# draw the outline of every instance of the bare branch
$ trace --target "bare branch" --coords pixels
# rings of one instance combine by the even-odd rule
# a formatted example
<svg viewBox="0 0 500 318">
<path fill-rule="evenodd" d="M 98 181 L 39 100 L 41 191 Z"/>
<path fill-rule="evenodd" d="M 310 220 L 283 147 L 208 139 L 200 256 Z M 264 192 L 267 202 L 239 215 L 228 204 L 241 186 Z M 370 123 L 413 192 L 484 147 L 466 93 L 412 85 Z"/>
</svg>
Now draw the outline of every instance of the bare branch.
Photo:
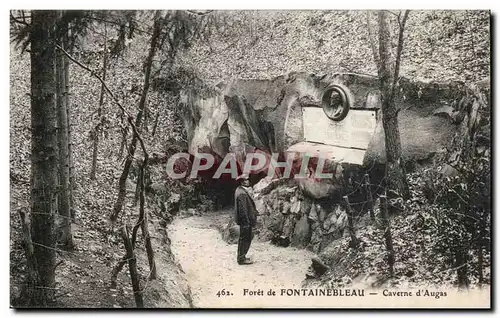
<svg viewBox="0 0 500 318">
<path fill-rule="evenodd" d="M 86 16 L 85 19 L 96 21 L 104 23 L 108 23 L 113 25 L 122 26 L 120 25 L 122 24 L 117 21 L 110 20 L 97 17 Z M 146 30 L 136 27 L 135 26 L 135 30 L 142 33 L 149 35 L 152 35 L 152 33 Z M 135 20 L 135 22 L 136 22 L 138 23 L 139 22 Z"/>
<path fill-rule="evenodd" d="M 387 12 L 394 15 L 394 16 L 398 17 L 399 20 L 399 15 L 396 13 L 392 11 L 388 10 L 380 10 L 386 12 Z"/>
<path fill-rule="evenodd" d="M 371 16 L 370 18 L 371 11 L 367 11 L 366 14 L 367 25 L 369 40 L 373 55 L 373 57 L 377 67 L 377 71 L 379 69 L 380 61 L 379 54 L 376 43 L 375 36 L 373 29 L 373 26 L 371 22 Z"/>
<path fill-rule="evenodd" d="M 112 98 L 118 106 L 124 115 L 126 115 L 128 123 L 129 123 L 133 130 L 133 132 L 136 136 L 139 142 L 144 153 L 147 154 L 147 152 L 144 141 L 139 133 L 137 128 L 133 121 L 132 115 L 130 115 L 119 101 L 118 99 L 109 88 L 103 79 L 87 66 L 81 63 L 72 56 L 60 46 L 57 43 L 56 46 L 62 52 L 73 62 L 85 70 L 91 73 L 91 75 L 99 80 L 106 91 Z"/>
<path fill-rule="evenodd" d="M 394 94 L 396 87 L 397 82 L 399 78 L 399 72 L 400 68 L 401 56 L 403 48 L 404 38 L 404 31 L 406 22 L 409 15 L 410 10 L 405 10 L 405 12 L 402 20 L 400 24 L 399 31 L 398 45 L 397 49 L 395 65 L 394 72 L 394 81 L 392 87 L 392 93 L 390 94 L 394 95 Z"/>
<path fill-rule="evenodd" d="M 31 25 L 24 20 L 26 19 L 20 20 L 11 13 L 13 12 L 10 12 L 10 20 L 23 25 L 27 26 Z"/>
</svg>

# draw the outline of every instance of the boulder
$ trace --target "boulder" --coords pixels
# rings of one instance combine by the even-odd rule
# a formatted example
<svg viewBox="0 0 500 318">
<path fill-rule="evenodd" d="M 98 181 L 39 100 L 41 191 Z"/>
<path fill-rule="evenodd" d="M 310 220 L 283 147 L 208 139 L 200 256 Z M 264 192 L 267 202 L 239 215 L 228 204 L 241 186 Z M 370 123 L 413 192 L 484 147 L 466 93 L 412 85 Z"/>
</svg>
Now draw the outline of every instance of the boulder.
<svg viewBox="0 0 500 318">
<path fill-rule="evenodd" d="M 278 210 L 270 211 L 270 215 L 265 217 L 265 222 L 267 229 L 273 232 L 277 232 L 279 233 L 282 231 L 284 219 L 284 215 Z"/>
<path fill-rule="evenodd" d="M 312 202 L 308 217 L 312 222 L 318 222 L 319 220 L 317 209 L 317 205 L 313 203 Z"/>
<path fill-rule="evenodd" d="M 256 208 L 258 212 L 259 215 L 265 215 L 267 212 L 267 205 L 265 203 L 264 199 L 260 198 L 255 201 Z"/>
<path fill-rule="evenodd" d="M 312 265 L 312 268 L 317 275 L 317 277 L 321 276 L 322 275 L 329 270 L 329 268 L 318 256 L 314 256 L 311 260 L 312 262 L 311 267 Z"/>
<path fill-rule="evenodd" d="M 303 248 L 307 246 L 307 244 L 309 244 L 311 237 L 311 227 L 309 223 L 308 219 L 306 215 L 302 215 L 302 216 L 295 224 L 294 230 L 291 241 L 291 245 L 294 246 Z"/>
<path fill-rule="evenodd" d="M 294 195 L 297 189 L 296 187 L 281 187 L 277 189 L 277 195 L 280 200 L 289 201 Z"/>
<path fill-rule="evenodd" d="M 223 135 L 228 134 L 226 121 L 227 122 L 229 111 L 228 106 L 224 101 L 224 96 L 219 94 L 214 94 L 211 96 L 204 96 L 193 90 L 184 93 L 181 99 L 182 106 L 184 104 L 183 119 L 187 131 L 189 152 L 194 154 L 201 150 L 209 149 L 222 157 L 229 152 L 228 146 L 218 142 Z"/>
<path fill-rule="evenodd" d="M 260 241 L 262 241 L 266 242 L 272 240 L 274 236 L 274 233 L 266 228 L 262 228 L 256 235 Z"/>
<path fill-rule="evenodd" d="M 452 107 L 447 105 L 438 108 L 431 113 L 435 116 L 436 116 L 445 118 L 450 120 L 452 122 L 453 114 L 455 111 L 456 110 Z"/>
<path fill-rule="evenodd" d="M 275 191 L 276 188 L 288 183 L 290 179 L 283 178 L 277 179 L 273 179 L 267 176 L 262 179 L 255 185 L 254 184 L 253 190 L 256 197 L 267 195 Z"/>
<path fill-rule="evenodd" d="M 290 212 L 291 205 L 290 203 L 286 201 L 282 201 L 281 207 L 282 209 L 281 208 L 281 213 L 285 214 L 289 214 Z"/>
<path fill-rule="evenodd" d="M 172 215 L 176 215 L 179 213 L 180 203 L 180 195 L 172 192 L 166 202 L 162 202 L 158 196 L 158 201 L 157 201 L 163 213 L 171 214 Z"/>
<path fill-rule="evenodd" d="M 381 95 L 379 90 L 375 89 L 370 91 L 366 94 L 365 103 L 365 107 L 375 109 L 373 108 L 380 109 L 382 104 L 381 101 Z"/>
<path fill-rule="evenodd" d="M 285 215 L 282 231 L 282 236 L 285 237 L 290 238 L 292 235 L 294 230 L 295 222 L 295 217 L 292 215 L 287 215 L 286 217 Z"/>
<path fill-rule="evenodd" d="M 270 177 L 264 177 L 266 178 L 262 178 L 257 184 L 256 183 L 253 187 L 254 194 L 257 196 L 272 183 L 272 178 Z"/>
<path fill-rule="evenodd" d="M 327 215 L 327 212 L 321 205 L 317 204 L 318 218 L 321 223 L 323 223 L 324 222 Z"/>
<path fill-rule="evenodd" d="M 181 114 L 186 128 L 189 153 L 194 154 L 201 151 L 215 153 L 222 157 L 233 149 L 238 158 L 245 158 L 248 149 L 254 149 L 268 153 L 285 153 L 289 147 L 305 140 L 302 107 L 306 105 L 320 105 L 325 88 L 333 83 L 347 87 L 349 97 L 353 100 L 352 109 L 379 109 L 381 105 L 377 78 L 372 76 L 338 73 L 319 77 L 313 74 L 292 72 L 286 75 L 270 79 L 234 79 L 221 83 L 215 87 L 199 90 L 190 88 L 181 93 Z M 453 81 L 442 83 L 431 83 L 412 81 L 401 77 L 395 99 L 396 103 L 402 107 L 398 115 L 403 156 L 406 161 L 428 158 L 429 154 L 437 152 L 444 146 L 448 145 L 457 127 L 449 120 L 456 112 L 449 107 L 466 94 L 464 83 Z M 365 165 L 375 162 L 385 164 L 384 134 L 380 116 L 378 116 L 377 128 L 366 153 L 364 160 Z M 300 181 L 300 186 L 309 197 L 316 199 L 325 198 L 340 189 L 335 188 L 338 183 L 316 182 L 306 179 Z M 267 179 L 257 188 L 263 192 L 271 180 Z"/>
<path fill-rule="evenodd" d="M 304 197 L 304 198 L 301 202 L 301 209 L 300 213 L 303 215 L 308 216 L 311 209 L 312 204 L 310 199 L 306 197 Z"/>
<path fill-rule="evenodd" d="M 288 247 L 290 244 L 290 238 L 283 235 L 275 234 L 271 240 L 271 243 L 277 245 L 277 246 Z"/>
<path fill-rule="evenodd" d="M 230 244 L 237 244 L 239 237 L 240 231 L 239 227 L 235 222 L 233 218 L 231 218 L 229 222 L 224 229 L 222 235 L 223 240 L 227 243 Z"/>
<path fill-rule="evenodd" d="M 305 178 L 303 179 L 299 179 L 299 186 L 305 195 L 313 199 L 319 199 L 328 197 L 333 195 L 341 189 L 341 184 L 335 184 L 337 185 L 332 184 L 331 180 L 320 181 L 309 178 Z"/>
<path fill-rule="evenodd" d="M 431 155 L 439 152 L 444 148 L 448 146 L 457 130 L 457 126 L 452 124 L 450 120 L 430 114 L 426 116 L 424 112 L 406 109 L 400 111 L 398 115 L 398 122 L 400 130 L 402 153 L 403 159 L 408 162 L 414 161 L 425 160 Z M 364 159 L 364 165 L 368 165 L 373 162 L 385 164 L 386 159 L 384 131 L 381 116 L 378 120 L 374 135 L 368 146 Z"/>
<path fill-rule="evenodd" d="M 271 207 L 274 213 L 275 212 L 280 212 L 281 214 L 281 209 L 282 203 L 278 198 L 275 192 L 274 195 L 270 196 L 270 200 L 272 200 L 269 202 Z"/>
<path fill-rule="evenodd" d="M 317 226 L 312 228 L 312 231 L 310 243 L 309 242 L 308 248 L 317 253 L 318 252 L 320 251 L 321 246 L 323 239 L 323 231 L 321 226 Z"/>
<path fill-rule="evenodd" d="M 285 149 L 301 141 L 304 139 L 303 132 L 303 120 L 302 105 L 296 96 L 286 96 L 289 98 L 285 102 L 288 106 L 289 111 L 286 120 L 284 128 L 284 147 Z"/>
<path fill-rule="evenodd" d="M 333 212 L 327 217 L 323 224 L 323 227 L 326 232 L 327 230 L 327 233 L 330 233 L 334 231 L 336 227 L 334 226 L 332 226 L 336 224 L 337 217 L 335 213 L 336 212 Z"/>
<path fill-rule="evenodd" d="M 301 210 L 301 205 L 302 201 L 298 200 L 294 200 L 296 201 L 292 203 L 290 210 L 291 213 L 295 214 L 299 214 Z"/>
<path fill-rule="evenodd" d="M 333 240 L 330 242 L 324 247 L 319 255 L 321 259 L 322 260 L 327 264 L 331 266 L 332 266 L 340 261 L 345 255 L 345 253 L 342 248 L 342 240 Z"/>
</svg>

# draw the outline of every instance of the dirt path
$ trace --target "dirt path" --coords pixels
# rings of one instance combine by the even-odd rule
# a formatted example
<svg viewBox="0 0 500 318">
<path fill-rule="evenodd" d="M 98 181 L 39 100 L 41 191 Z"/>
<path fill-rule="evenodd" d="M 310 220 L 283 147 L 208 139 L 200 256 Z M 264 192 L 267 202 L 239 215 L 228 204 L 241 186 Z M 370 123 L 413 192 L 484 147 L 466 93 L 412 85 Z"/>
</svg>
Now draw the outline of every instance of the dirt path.
<svg viewBox="0 0 500 318">
<path fill-rule="evenodd" d="M 227 219 L 227 216 L 217 214 L 208 216 L 197 216 L 181 219 L 176 219 L 169 227 L 169 235 L 172 241 L 172 251 L 186 273 L 193 295 L 193 299 L 195 307 L 264 307 L 297 306 L 291 301 L 293 297 L 279 296 L 281 288 L 300 288 L 301 283 L 310 264 L 312 253 L 305 250 L 301 250 L 291 247 L 285 248 L 254 240 L 248 254 L 256 263 L 243 267 L 236 263 L 237 244 L 231 245 L 222 240 L 222 236 L 214 224 L 220 222 L 220 218 Z M 244 289 L 253 290 L 262 290 L 264 295 L 244 295 Z M 218 297 L 216 292 L 224 290 L 231 294 Z M 266 296 L 270 288 L 276 291 L 277 296 Z"/>
</svg>

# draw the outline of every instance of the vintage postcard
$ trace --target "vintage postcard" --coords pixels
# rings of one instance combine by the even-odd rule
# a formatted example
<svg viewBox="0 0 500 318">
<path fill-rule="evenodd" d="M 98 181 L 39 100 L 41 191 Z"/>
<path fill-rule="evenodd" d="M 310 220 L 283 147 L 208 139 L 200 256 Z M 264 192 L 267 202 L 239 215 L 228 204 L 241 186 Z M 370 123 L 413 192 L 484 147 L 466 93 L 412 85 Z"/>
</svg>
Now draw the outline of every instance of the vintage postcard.
<svg viewBox="0 0 500 318">
<path fill-rule="evenodd" d="M 363 308 L 450 308 L 491 309 L 491 182 L 491 12 L 485 10 L 18 10 L 10 10 L 10 298 L 11 308 L 324 308 L 328 309 Z"/>
</svg>

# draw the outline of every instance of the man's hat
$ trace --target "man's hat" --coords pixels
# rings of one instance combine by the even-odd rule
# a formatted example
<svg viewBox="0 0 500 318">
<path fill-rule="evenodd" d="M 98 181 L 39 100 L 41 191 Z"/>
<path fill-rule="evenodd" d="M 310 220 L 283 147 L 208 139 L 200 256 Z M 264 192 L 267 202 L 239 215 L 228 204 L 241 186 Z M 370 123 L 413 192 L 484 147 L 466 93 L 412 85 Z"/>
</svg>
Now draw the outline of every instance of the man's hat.
<svg viewBox="0 0 500 318">
<path fill-rule="evenodd" d="M 235 179 L 238 180 L 247 180 L 249 178 L 248 174 L 244 173 L 240 175 Z"/>
</svg>

